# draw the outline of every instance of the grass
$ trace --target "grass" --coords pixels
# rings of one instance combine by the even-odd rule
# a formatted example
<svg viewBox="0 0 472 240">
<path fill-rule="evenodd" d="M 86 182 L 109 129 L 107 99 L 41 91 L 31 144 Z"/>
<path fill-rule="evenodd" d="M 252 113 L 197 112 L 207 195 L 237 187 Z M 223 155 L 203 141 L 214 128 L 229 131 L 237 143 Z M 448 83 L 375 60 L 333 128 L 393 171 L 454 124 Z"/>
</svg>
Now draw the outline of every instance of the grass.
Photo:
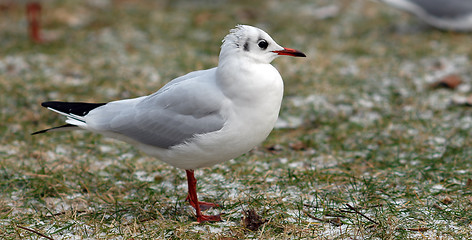
<svg viewBox="0 0 472 240">
<path fill-rule="evenodd" d="M 289 2 L 267 1 L 142 1 L 138 2 L 118 1 L 104 2 L 48 1 L 43 3 L 43 31 L 52 40 L 43 44 L 33 44 L 28 40 L 23 6 L 18 4 L 5 5 L 0 11 L 0 90 L 0 133 L 0 238 L 5 239 L 164 239 L 307 239 L 471 239 L 472 205 L 471 138 L 472 120 L 470 108 L 451 104 L 453 99 L 469 96 L 471 84 L 471 35 L 440 31 L 426 27 L 414 18 L 382 4 L 360 0 L 312 1 L 298 0 Z M 197 224 L 192 210 L 186 202 L 185 173 L 146 156 L 127 144 L 83 132 L 29 136 L 31 132 L 63 123 L 60 117 L 40 107 L 41 101 L 58 100 L 102 102 L 150 94 L 173 78 L 191 71 L 216 66 L 220 42 L 230 28 L 240 23 L 255 25 L 265 29 L 281 45 L 302 50 L 309 56 L 305 59 L 280 58 L 273 62 L 285 80 L 285 97 L 278 126 L 292 126 L 274 130 L 266 142 L 241 157 L 213 167 L 196 171 L 201 199 L 222 205 L 209 213 L 221 213 L 225 222 Z M 463 82 L 457 90 L 431 89 L 429 84 L 449 74 L 459 75 Z M 320 7 L 335 4 L 340 12 L 329 19 L 318 19 L 313 12 Z M 252 208 L 263 223 L 250 230 L 250 218 L 243 219 Z"/>
</svg>

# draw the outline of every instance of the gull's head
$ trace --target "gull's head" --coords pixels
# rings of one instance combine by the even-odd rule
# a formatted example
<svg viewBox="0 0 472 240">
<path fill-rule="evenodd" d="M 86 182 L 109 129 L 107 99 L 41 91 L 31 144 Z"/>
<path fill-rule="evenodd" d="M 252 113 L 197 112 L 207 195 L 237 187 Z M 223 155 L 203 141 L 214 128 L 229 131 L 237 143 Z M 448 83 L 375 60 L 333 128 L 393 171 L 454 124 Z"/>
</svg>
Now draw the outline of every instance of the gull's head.
<svg viewBox="0 0 472 240">
<path fill-rule="evenodd" d="M 258 28 L 246 25 L 239 25 L 234 29 L 230 30 L 230 33 L 224 38 L 220 55 L 220 61 L 224 58 L 235 56 L 236 57 L 245 57 L 259 63 L 269 63 L 280 55 L 285 55 L 297 57 L 306 57 L 306 55 L 298 50 L 282 47 L 275 42 L 266 32 Z"/>
</svg>

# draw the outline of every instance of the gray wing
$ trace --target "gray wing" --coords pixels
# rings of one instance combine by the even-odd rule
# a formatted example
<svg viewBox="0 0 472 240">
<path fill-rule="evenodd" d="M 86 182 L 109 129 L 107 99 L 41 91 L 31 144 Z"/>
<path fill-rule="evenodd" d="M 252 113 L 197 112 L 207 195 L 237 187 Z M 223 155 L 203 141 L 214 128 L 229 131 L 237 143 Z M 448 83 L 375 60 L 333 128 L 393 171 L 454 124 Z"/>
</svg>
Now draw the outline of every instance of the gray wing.
<svg viewBox="0 0 472 240">
<path fill-rule="evenodd" d="M 472 13 L 472 1 L 468 0 L 409 0 L 412 2 L 423 8 L 427 12 L 438 17 L 453 18 L 458 18 L 463 17 Z"/>
<path fill-rule="evenodd" d="M 168 148 L 188 141 L 197 134 L 201 134 L 216 131 L 222 128 L 225 121 L 220 111 L 224 96 L 212 83 L 204 78 L 213 77 L 213 72 L 206 70 L 185 79 L 176 79 L 165 86 L 157 92 L 149 96 L 133 99 L 111 102 L 90 112 L 85 119 L 88 126 L 98 131 L 117 133 L 142 143 L 162 148 Z"/>
</svg>

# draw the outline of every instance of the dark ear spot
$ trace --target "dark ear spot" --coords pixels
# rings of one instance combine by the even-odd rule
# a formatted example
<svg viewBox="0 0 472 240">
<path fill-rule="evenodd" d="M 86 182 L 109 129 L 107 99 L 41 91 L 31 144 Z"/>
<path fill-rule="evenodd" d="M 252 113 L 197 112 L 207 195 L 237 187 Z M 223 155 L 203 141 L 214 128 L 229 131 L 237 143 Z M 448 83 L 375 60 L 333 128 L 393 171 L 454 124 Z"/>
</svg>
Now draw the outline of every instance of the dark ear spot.
<svg viewBox="0 0 472 240">
<path fill-rule="evenodd" d="M 249 51 L 249 44 L 247 40 L 244 45 L 245 46 L 243 46 L 245 51 Z"/>
</svg>

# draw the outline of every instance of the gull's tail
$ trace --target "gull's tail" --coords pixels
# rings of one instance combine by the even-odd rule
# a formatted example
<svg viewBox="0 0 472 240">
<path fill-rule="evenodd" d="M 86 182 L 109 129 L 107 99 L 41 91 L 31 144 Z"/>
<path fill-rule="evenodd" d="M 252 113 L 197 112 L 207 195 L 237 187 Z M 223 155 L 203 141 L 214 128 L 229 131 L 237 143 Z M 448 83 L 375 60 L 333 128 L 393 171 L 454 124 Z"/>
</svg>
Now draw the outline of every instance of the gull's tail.
<svg viewBox="0 0 472 240">
<path fill-rule="evenodd" d="M 44 102 L 40 105 L 67 117 L 66 124 L 61 126 L 51 128 L 42 130 L 32 133 L 32 135 L 43 133 L 51 131 L 72 130 L 80 129 L 79 126 L 85 126 L 86 124 L 84 118 L 90 111 L 96 108 L 106 104 L 107 103 L 95 103 L 73 102 L 67 102 L 52 101 L 48 102 Z"/>
</svg>

